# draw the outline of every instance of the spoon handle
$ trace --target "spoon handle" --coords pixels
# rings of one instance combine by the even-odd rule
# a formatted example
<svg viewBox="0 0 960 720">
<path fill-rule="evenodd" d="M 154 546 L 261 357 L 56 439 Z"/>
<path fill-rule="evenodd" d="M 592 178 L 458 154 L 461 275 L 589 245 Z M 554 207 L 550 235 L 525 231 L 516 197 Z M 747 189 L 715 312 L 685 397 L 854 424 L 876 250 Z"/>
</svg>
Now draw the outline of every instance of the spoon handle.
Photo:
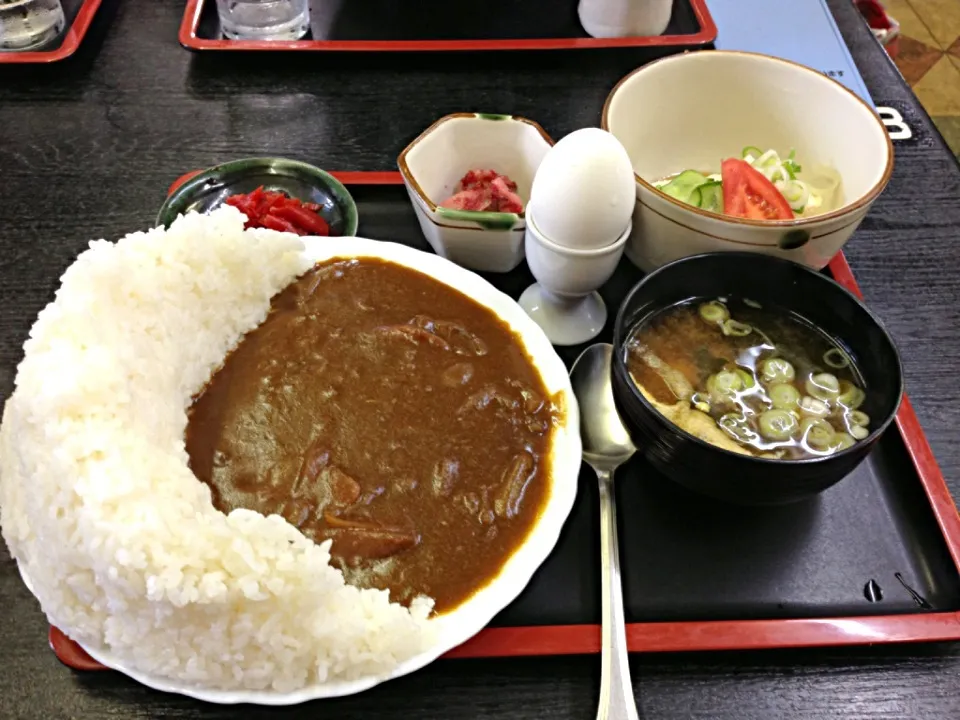
<svg viewBox="0 0 960 720">
<path fill-rule="evenodd" d="M 601 531 L 602 617 L 601 674 L 599 706 L 596 720 L 638 720 L 628 662 L 617 536 L 615 506 L 612 483 L 612 474 L 608 471 L 598 469 Z"/>
</svg>

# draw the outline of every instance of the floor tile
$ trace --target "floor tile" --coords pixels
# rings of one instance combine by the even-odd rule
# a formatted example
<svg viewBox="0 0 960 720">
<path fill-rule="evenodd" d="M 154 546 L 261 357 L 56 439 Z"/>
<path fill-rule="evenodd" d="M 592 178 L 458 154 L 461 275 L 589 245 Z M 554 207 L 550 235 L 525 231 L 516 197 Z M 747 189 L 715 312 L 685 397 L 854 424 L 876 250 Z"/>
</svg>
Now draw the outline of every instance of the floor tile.
<svg viewBox="0 0 960 720">
<path fill-rule="evenodd" d="M 960 0 L 908 0 L 910 5 L 943 49 L 950 47 L 960 36 Z"/>
<path fill-rule="evenodd" d="M 954 59 L 944 55 L 933 66 L 912 88 L 929 115 L 933 116 L 960 116 L 960 69 L 952 63 Z"/>
<path fill-rule="evenodd" d="M 896 60 L 896 64 L 901 73 L 910 85 L 914 86 L 943 56 L 943 51 L 936 47 L 932 47 L 916 39 L 903 35 L 900 39 L 899 51 Z"/>
<path fill-rule="evenodd" d="M 954 154 L 960 157 L 960 116 L 934 116 L 933 119 L 939 131 L 947 142 Z"/>
<path fill-rule="evenodd" d="M 921 42 L 933 47 L 940 47 L 938 43 L 911 5 L 909 0 L 882 0 L 884 6 L 887 11 L 900 25 L 902 35 Z"/>
<path fill-rule="evenodd" d="M 960 57 L 956 57 L 948 54 L 946 57 L 953 65 L 957 71 L 957 75 L 954 82 L 956 83 L 960 83 Z"/>
</svg>

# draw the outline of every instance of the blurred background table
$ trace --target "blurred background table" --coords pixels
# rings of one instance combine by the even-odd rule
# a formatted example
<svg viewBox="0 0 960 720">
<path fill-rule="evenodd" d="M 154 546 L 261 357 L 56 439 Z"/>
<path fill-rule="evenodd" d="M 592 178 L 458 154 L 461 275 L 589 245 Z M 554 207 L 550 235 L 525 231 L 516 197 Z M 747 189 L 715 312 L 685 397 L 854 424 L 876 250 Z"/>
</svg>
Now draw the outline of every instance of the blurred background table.
<svg viewBox="0 0 960 720">
<path fill-rule="evenodd" d="M 602 101 L 616 80 L 638 63 L 629 53 L 448 57 L 195 57 L 179 48 L 176 40 L 183 0 L 106 0 L 88 39 L 71 61 L 44 68 L 8 67 L 0 75 L 0 393 L 9 396 L 23 342 L 36 313 L 49 301 L 60 273 L 91 238 L 113 238 L 150 224 L 170 182 L 184 171 L 250 155 L 289 155 L 329 169 L 392 170 L 399 150 L 422 129 L 444 113 L 468 109 L 514 113 L 537 119 L 555 138 L 598 121 Z M 897 166 L 892 182 L 846 252 L 868 300 L 903 348 L 908 391 L 955 497 L 960 496 L 960 388 L 955 375 L 960 363 L 960 170 L 932 124 L 849 0 L 830 0 L 830 6 L 876 104 L 897 109 L 911 128 L 911 139 L 897 143 Z M 438 662 L 423 671 L 355 697 L 287 710 L 217 708 L 148 690 L 115 673 L 75 673 L 61 666 L 46 644 L 47 623 L 4 548 L 0 550 L 0 718 L 179 718 L 277 717 L 400 718 L 593 718 L 598 684 L 598 658 L 584 657 Z M 960 644 L 877 648 L 661 656 L 637 654 L 631 660 L 638 703 L 644 718 L 726 718 L 738 720 L 960 718 Z"/>
</svg>

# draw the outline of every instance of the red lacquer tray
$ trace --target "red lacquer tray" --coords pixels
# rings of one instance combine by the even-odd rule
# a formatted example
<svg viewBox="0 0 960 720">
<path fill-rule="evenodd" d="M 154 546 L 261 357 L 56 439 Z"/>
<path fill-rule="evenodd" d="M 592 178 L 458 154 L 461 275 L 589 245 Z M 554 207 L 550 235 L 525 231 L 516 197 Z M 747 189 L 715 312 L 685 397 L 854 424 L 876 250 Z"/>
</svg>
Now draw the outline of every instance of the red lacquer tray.
<svg viewBox="0 0 960 720">
<path fill-rule="evenodd" d="M 960 640 L 960 517 L 909 400 L 905 398 L 895 424 L 859 469 L 812 504 L 748 511 L 720 526 L 717 536 L 704 539 L 702 528 L 722 513 L 658 480 L 641 460 L 628 464 L 618 474 L 618 506 L 629 649 L 635 652 L 730 650 Z M 599 592 L 595 482 L 589 470 L 582 471 L 579 499 L 556 549 L 521 596 L 476 637 L 445 655 L 451 658 L 586 654 L 600 651 Z M 360 235 L 387 238 L 427 249 L 398 172 L 334 172 L 352 191 L 360 213 Z M 48 638 L 60 661 L 77 670 L 105 669 L 53 626 Z M 625 259 L 603 293 L 612 308 L 641 275 Z M 511 273 L 487 278 L 515 296 L 533 279 L 524 265 Z M 837 282 L 860 295 L 849 266 L 841 252 L 827 269 Z M 878 579 L 885 596 L 879 603 L 864 597 L 863 583 Z M 767 542 L 741 543 L 753 533 L 772 533 Z M 682 519 L 679 534 L 672 536 L 674 518 L 683 512 L 693 516 Z M 693 534 L 689 556 L 675 546 Z M 581 348 L 559 350 L 569 364 Z M 172 184 L 170 191 L 196 173 L 188 173 Z M 885 520 L 875 537 L 868 534 Z"/>
<path fill-rule="evenodd" d="M 692 49 L 707 46 L 716 39 L 717 29 L 704 0 L 674 0 L 674 14 L 664 35 L 654 36 L 599 39 L 586 36 L 580 28 L 576 15 L 577 0 L 489 0 L 481 5 L 458 7 L 457 13 L 448 13 L 447 0 L 422 0 L 416 3 L 404 3 L 393 0 L 366 0 L 362 3 L 311 1 L 311 37 L 296 41 L 227 40 L 222 38 L 214 0 L 188 0 L 179 35 L 180 43 L 187 49 L 198 51 L 250 50 L 265 51 L 345 51 L 390 52 L 524 50 L 561 50 L 615 48 L 665 48 Z"/>
<path fill-rule="evenodd" d="M 50 63 L 59 61 L 71 56 L 75 53 L 93 21 L 94 16 L 101 4 L 101 0 L 61 0 L 66 20 L 65 27 L 58 37 L 40 49 L 20 52 L 6 51 L 0 52 L 0 64 L 25 63 Z"/>
</svg>

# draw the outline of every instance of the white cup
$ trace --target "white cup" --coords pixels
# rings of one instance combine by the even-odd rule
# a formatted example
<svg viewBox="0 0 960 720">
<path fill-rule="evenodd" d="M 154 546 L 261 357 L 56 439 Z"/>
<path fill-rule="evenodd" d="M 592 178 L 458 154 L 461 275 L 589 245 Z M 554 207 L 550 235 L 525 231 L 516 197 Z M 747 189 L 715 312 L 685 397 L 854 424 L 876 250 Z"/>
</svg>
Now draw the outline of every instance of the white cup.
<svg viewBox="0 0 960 720">
<path fill-rule="evenodd" d="M 661 35 L 667 28 L 672 14 L 673 0 L 579 0 L 578 13 L 581 24 L 586 32 L 593 37 L 600 38 L 654 36 Z"/>
</svg>

